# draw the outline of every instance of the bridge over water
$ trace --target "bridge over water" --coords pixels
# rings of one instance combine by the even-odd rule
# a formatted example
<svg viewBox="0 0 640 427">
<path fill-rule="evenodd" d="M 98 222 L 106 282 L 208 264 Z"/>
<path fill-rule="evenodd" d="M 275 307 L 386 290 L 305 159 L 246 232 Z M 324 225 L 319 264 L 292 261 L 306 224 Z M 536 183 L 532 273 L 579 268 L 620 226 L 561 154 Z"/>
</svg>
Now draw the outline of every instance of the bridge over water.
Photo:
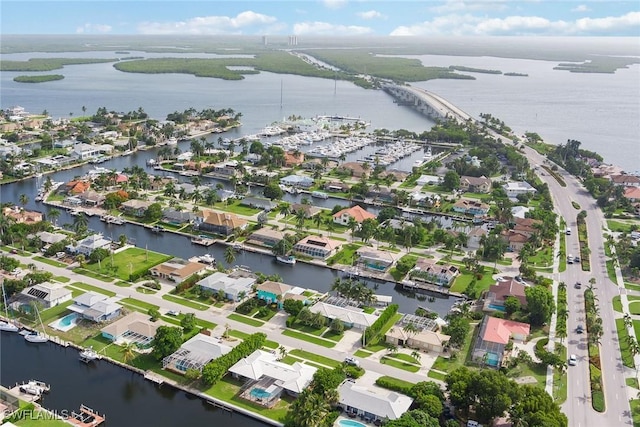
<svg viewBox="0 0 640 427">
<path fill-rule="evenodd" d="M 462 122 L 472 119 L 472 117 L 460 109 L 443 98 L 426 90 L 408 85 L 402 86 L 391 84 L 383 85 L 383 90 L 395 98 L 398 104 L 410 106 L 419 112 L 433 119 L 437 119 L 452 118 Z"/>
</svg>

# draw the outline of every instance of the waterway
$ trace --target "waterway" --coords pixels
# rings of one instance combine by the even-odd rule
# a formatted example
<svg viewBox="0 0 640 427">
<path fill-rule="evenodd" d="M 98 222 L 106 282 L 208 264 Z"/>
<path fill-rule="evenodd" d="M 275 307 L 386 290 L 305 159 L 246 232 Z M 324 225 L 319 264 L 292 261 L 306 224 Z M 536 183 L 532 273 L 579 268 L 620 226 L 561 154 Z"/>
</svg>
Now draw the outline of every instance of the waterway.
<svg viewBox="0 0 640 427">
<path fill-rule="evenodd" d="M 6 387 L 12 387 L 15 383 L 33 379 L 43 381 L 51 385 L 51 392 L 45 396 L 41 403 L 46 408 L 57 412 L 77 410 L 82 403 L 107 416 L 107 425 L 122 427 L 144 426 L 165 427 L 185 426 L 226 425 L 241 427 L 262 427 L 268 425 L 237 413 L 231 414 L 226 411 L 215 408 L 201 399 L 166 385 L 159 386 L 134 373 L 102 360 L 88 364 L 78 361 L 78 350 L 59 346 L 53 343 L 35 344 L 27 343 L 19 334 L 2 332 L 0 351 L 0 383 Z"/>
</svg>

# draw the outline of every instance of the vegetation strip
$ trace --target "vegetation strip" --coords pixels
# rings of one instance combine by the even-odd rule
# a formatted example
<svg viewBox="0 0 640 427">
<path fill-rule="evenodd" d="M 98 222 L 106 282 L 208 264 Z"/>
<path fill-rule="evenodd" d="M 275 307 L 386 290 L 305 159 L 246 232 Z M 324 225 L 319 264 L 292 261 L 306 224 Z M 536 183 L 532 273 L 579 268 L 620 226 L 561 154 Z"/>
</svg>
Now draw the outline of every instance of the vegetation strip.
<svg viewBox="0 0 640 427">
<path fill-rule="evenodd" d="M 585 302 L 585 308 L 587 316 L 587 325 L 590 383 L 591 384 L 592 404 L 593 409 L 599 412 L 605 412 L 605 404 L 602 380 L 600 367 L 601 363 L 599 352 L 600 339 L 603 333 L 602 324 L 598 314 L 598 310 L 594 296 L 593 290 L 589 288 L 585 290 L 584 294 Z"/>
<path fill-rule="evenodd" d="M 580 247 L 581 265 L 583 271 L 590 271 L 590 250 L 588 246 L 588 241 L 586 221 L 585 220 L 587 213 L 583 210 L 577 215 L 578 234 Z"/>
<path fill-rule="evenodd" d="M 71 284 L 70 285 L 70 286 L 82 289 L 86 291 L 90 291 L 98 293 L 112 297 L 116 295 L 116 293 L 111 291 L 100 288 L 99 287 L 80 282 L 75 282 Z"/>
<path fill-rule="evenodd" d="M 227 318 L 233 320 L 247 324 L 251 326 L 259 327 L 264 325 L 264 322 L 251 318 L 234 313 L 233 313 L 229 315 L 228 314 Z"/>
<path fill-rule="evenodd" d="M 325 340 L 314 336 L 292 330 L 284 330 L 281 334 L 302 340 L 328 348 L 332 348 L 335 347 L 336 343 L 332 341 Z"/>
<path fill-rule="evenodd" d="M 193 301 L 183 298 L 171 295 L 165 294 L 162 295 L 162 299 L 173 302 L 201 311 L 208 310 L 209 306 Z"/>
</svg>

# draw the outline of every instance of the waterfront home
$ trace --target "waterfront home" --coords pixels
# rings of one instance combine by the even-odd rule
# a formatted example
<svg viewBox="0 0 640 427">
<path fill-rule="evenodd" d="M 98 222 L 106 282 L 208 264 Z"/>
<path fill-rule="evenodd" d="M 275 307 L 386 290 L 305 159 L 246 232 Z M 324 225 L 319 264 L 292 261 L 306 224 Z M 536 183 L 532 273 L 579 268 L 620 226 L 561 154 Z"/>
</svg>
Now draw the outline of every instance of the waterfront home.
<svg viewBox="0 0 640 427">
<path fill-rule="evenodd" d="M 21 208 L 17 206 L 11 207 L 6 207 L 2 210 L 4 216 L 12 219 L 15 223 L 20 224 L 33 224 L 41 222 L 44 218 L 42 213 L 34 211 L 28 211 Z"/>
<path fill-rule="evenodd" d="M 68 307 L 70 310 L 80 314 L 82 318 L 96 322 L 103 322 L 111 320 L 119 316 L 122 310 L 122 306 L 116 302 L 120 299 L 115 297 L 111 297 L 91 291 L 89 291 L 74 298 L 74 303 Z"/>
<path fill-rule="evenodd" d="M 510 199 L 515 199 L 519 195 L 527 194 L 532 195 L 538 191 L 526 181 L 519 181 L 515 182 L 510 182 L 501 186 L 505 191 L 507 195 Z"/>
<path fill-rule="evenodd" d="M 347 162 L 340 165 L 336 168 L 339 173 L 347 174 L 355 178 L 360 178 L 367 175 L 367 173 L 361 163 L 355 162 Z"/>
<path fill-rule="evenodd" d="M 155 336 L 158 326 L 165 326 L 169 325 L 161 320 L 151 321 L 148 315 L 137 311 L 133 311 L 125 316 L 109 324 L 101 329 L 101 336 L 113 342 L 118 343 L 132 341 L 140 346 L 144 346 L 151 343 Z"/>
<path fill-rule="evenodd" d="M 350 218 L 353 218 L 357 223 L 361 223 L 367 219 L 374 219 L 377 217 L 375 215 L 367 211 L 358 205 L 354 206 L 340 211 L 333 215 L 333 222 L 341 225 L 348 226 L 350 222 Z"/>
<path fill-rule="evenodd" d="M 308 189 L 314 185 L 314 180 L 308 176 L 298 175 L 293 174 L 280 179 L 279 183 L 286 186 L 303 188 Z"/>
<path fill-rule="evenodd" d="M 76 160 L 71 157 L 60 155 L 50 157 L 46 157 L 34 160 L 34 162 L 38 164 L 40 170 L 53 169 L 69 165 Z"/>
<path fill-rule="evenodd" d="M 626 187 L 640 187 L 640 177 L 633 175 L 623 174 L 618 175 L 614 175 L 610 176 L 610 180 L 614 185 Z"/>
<path fill-rule="evenodd" d="M 314 258 L 325 259 L 337 252 L 343 243 L 339 241 L 320 236 L 310 235 L 297 242 L 293 247 L 293 251 Z"/>
<path fill-rule="evenodd" d="M 629 200 L 633 203 L 638 202 L 640 201 L 640 188 L 636 187 L 629 187 L 624 189 L 624 197 Z"/>
<path fill-rule="evenodd" d="M 361 309 L 356 307 L 348 306 L 343 307 L 319 301 L 308 309 L 313 313 L 319 313 L 329 320 L 337 319 L 343 322 L 345 327 L 363 330 L 372 325 L 378 318 L 378 316 L 366 313 Z"/>
<path fill-rule="evenodd" d="M 465 192 L 482 193 L 487 193 L 491 192 L 492 186 L 492 180 L 484 176 L 477 177 L 467 176 L 460 176 L 460 190 Z"/>
<path fill-rule="evenodd" d="M 284 238 L 285 234 L 283 232 L 264 227 L 257 230 L 250 235 L 245 243 L 263 246 L 270 247 L 274 246 Z"/>
<path fill-rule="evenodd" d="M 248 223 L 247 221 L 232 213 L 220 212 L 209 210 L 203 211 L 204 219 L 197 227 L 201 230 L 211 232 L 218 235 L 227 236 L 233 234 L 236 229 L 245 229 Z"/>
<path fill-rule="evenodd" d="M 62 189 L 62 192 L 68 195 L 78 195 L 87 191 L 90 187 L 90 182 L 85 180 L 73 180 L 66 183 Z"/>
<path fill-rule="evenodd" d="M 388 176 L 392 176 L 393 180 L 398 182 L 402 182 L 407 179 L 407 178 L 410 174 L 406 172 L 393 169 L 395 170 L 388 170 L 380 174 L 380 178 L 384 179 Z"/>
<path fill-rule="evenodd" d="M 362 246 L 356 251 L 357 259 L 357 265 L 369 270 L 372 270 L 378 272 L 383 272 L 388 270 L 396 261 L 398 257 L 394 253 L 379 250 L 366 246 Z"/>
<path fill-rule="evenodd" d="M 479 201 L 464 199 L 459 199 L 453 206 L 453 211 L 464 214 L 476 216 L 485 216 L 488 212 L 490 208 L 488 204 L 483 203 Z"/>
<path fill-rule="evenodd" d="M 501 366 L 503 360 L 506 345 L 512 340 L 515 342 L 524 342 L 530 333 L 530 325 L 525 323 L 485 316 L 480 326 L 479 331 L 472 353 L 472 359 L 477 362 L 481 362 L 485 365 L 497 368 Z"/>
<path fill-rule="evenodd" d="M 467 235 L 468 236 L 467 247 L 468 250 L 473 251 L 479 249 L 481 245 L 482 237 L 488 235 L 488 231 L 485 227 L 477 226 L 471 229 Z"/>
<path fill-rule="evenodd" d="M 429 185 L 436 185 L 440 183 L 441 179 L 440 177 L 433 175 L 422 175 L 416 180 L 416 185 L 422 186 Z"/>
<path fill-rule="evenodd" d="M 206 334 L 198 333 L 180 346 L 180 348 L 170 355 L 165 357 L 162 361 L 163 369 L 171 370 L 183 374 L 189 369 L 194 369 L 201 372 L 204 366 L 210 362 L 230 352 L 232 348 L 222 343 L 220 339 L 212 337 Z"/>
<path fill-rule="evenodd" d="M 246 197 L 241 200 L 240 205 L 260 209 L 267 211 L 271 211 L 277 207 L 277 203 L 273 202 L 273 201 L 266 198 L 252 197 Z"/>
<path fill-rule="evenodd" d="M 173 208 L 167 208 L 162 211 L 163 221 L 170 223 L 177 224 L 188 223 L 197 224 L 202 221 L 202 214 L 186 211 L 179 211 Z"/>
<path fill-rule="evenodd" d="M 204 271 L 207 267 L 207 265 L 197 262 L 191 262 L 176 258 L 150 268 L 149 272 L 152 276 L 171 281 L 179 284 L 193 275 Z"/>
<path fill-rule="evenodd" d="M 535 233 L 540 233 L 540 228 L 543 224 L 542 220 L 538 220 L 529 218 L 514 218 L 515 224 L 513 228 L 513 231 L 529 237 Z"/>
<path fill-rule="evenodd" d="M 409 195 L 410 198 L 416 206 L 431 208 L 439 208 L 441 204 L 441 197 L 439 194 L 427 192 L 414 192 Z"/>
<path fill-rule="evenodd" d="M 504 306 L 505 299 L 510 296 L 516 298 L 520 301 L 521 307 L 526 308 L 527 302 L 525 292 L 526 286 L 510 277 L 506 277 L 490 286 L 485 298 L 484 310 L 487 311 L 505 311 Z"/>
<path fill-rule="evenodd" d="M 88 190 L 76 196 L 82 201 L 84 205 L 92 207 L 96 207 L 102 205 L 105 199 L 105 196 L 92 190 Z"/>
<path fill-rule="evenodd" d="M 305 204 L 301 204 L 293 203 L 290 208 L 292 214 L 296 214 L 299 212 L 303 212 L 306 219 L 311 218 L 322 211 L 322 209 L 312 205 Z"/>
<path fill-rule="evenodd" d="M 125 214 L 134 216 L 139 218 L 144 216 L 147 210 L 154 202 L 145 200 L 132 199 L 126 201 L 121 204 L 120 208 Z"/>
<path fill-rule="evenodd" d="M 45 246 L 46 247 L 52 244 L 60 242 L 64 240 L 70 236 L 63 233 L 55 233 L 44 231 L 40 231 L 35 234 Z"/>
<path fill-rule="evenodd" d="M 438 264 L 436 260 L 424 258 L 418 258 L 414 268 L 408 273 L 411 280 L 424 282 L 446 287 L 450 287 L 453 282 L 460 272 L 457 266 L 445 264 Z"/>
<path fill-rule="evenodd" d="M 394 345 L 398 347 L 406 347 L 421 350 L 426 352 L 443 353 L 450 339 L 450 336 L 431 330 L 424 328 L 418 328 L 418 332 L 407 332 L 402 327 L 394 326 L 385 334 L 385 339 L 386 343 Z"/>
<path fill-rule="evenodd" d="M 278 282 L 268 280 L 256 286 L 257 298 L 265 301 L 269 304 L 277 304 L 279 309 L 282 309 L 284 300 L 291 299 L 299 300 L 306 304 L 307 298 L 303 295 L 304 289 L 299 287 L 295 287 L 279 282 Z"/>
<path fill-rule="evenodd" d="M 347 379 L 338 388 L 339 399 L 338 404 L 347 414 L 351 414 L 359 417 L 366 422 L 383 422 L 386 420 L 394 420 L 400 418 L 403 414 L 409 410 L 413 402 L 411 397 L 373 385 L 361 386 L 357 385 L 353 380 Z"/>
<path fill-rule="evenodd" d="M 241 388 L 246 391 L 240 396 L 259 404 L 270 407 L 274 404 L 283 392 L 296 398 L 310 384 L 317 369 L 309 365 L 295 362 L 291 365 L 279 361 L 275 353 L 257 350 L 250 355 L 240 360 L 229 369 L 232 377 L 244 381 L 246 385 Z"/>
<path fill-rule="evenodd" d="M 56 306 L 72 299 L 72 292 L 61 284 L 57 283 L 44 282 L 22 289 L 21 295 L 31 300 L 35 300 L 42 304 L 42 308 L 50 308 Z"/>
<path fill-rule="evenodd" d="M 216 272 L 202 279 L 195 284 L 205 291 L 209 291 L 215 294 L 223 293 L 226 299 L 232 301 L 240 301 L 252 291 L 253 284 L 256 283 L 256 279 L 252 277 L 234 277 L 228 274 L 220 272 Z"/>
<path fill-rule="evenodd" d="M 285 167 L 293 167 L 298 166 L 304 163 L 305 157 L 304 153 L 303 153 L 299 151 L 295 151 L 291 152 L 285 152 L 284 155 L 284 159 Z"/>
<path fill-rule="evenodd" d="M 599 178 L 609 178 L 614 175 L 618 175 L 623 173 L 623 169 L 615 165 L 603 164 L 599 164 L 599 165 L 592 167 L 591 170 L 594 177 Z"/>
<path fill-rule="evenodd" d="M 350 185 L 348 184 L 336 181 L 332 181 L 324 184 L 324 189 L 329 192 L 348 192 L 350 188 Z"/>
<path fill-rule="evenodd" d="M 73 146 L 72 153 L 71 151 L 72 156 L 80 160 L 86 160 L 94 157 L 98 157 L 102 152 L 102 146 L 93 145 L 84 143 L 77 143 Z"/>
<path fill-rule="evenodd" d="M 100 233 L 90 235 L 83 239 L 77 242 L 75 245 L 71 244 L 66 247 L 67 251 L 73 254 L 81 254 L 87 257 L 95 250 L 101 248 L 105 249 L 110 250 L 111 245 L 112 241 L 109 239 L 103 237 L 102 233 Z"/>
<path fill-rule="evenodd" d="M 12 143 L 7 143 L 3 144 L 0 144 L 0 158 L 16 157 L 20 155 L 23 150 L 18 146 Z"/>
</svg>

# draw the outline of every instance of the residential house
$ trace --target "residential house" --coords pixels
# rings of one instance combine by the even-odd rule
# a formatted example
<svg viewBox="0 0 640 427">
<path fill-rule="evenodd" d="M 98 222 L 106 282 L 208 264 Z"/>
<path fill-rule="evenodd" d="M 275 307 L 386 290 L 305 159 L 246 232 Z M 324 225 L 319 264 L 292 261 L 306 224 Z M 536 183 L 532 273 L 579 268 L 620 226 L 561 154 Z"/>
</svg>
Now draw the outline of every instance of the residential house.
<svg viewBox="0 0 640 427">
<path fill-rule="evenodd" d="M 221 235 L 226 236 L 233 234 L 236 229 L 244 229 L 248 225 L 247 221 L 232 213 L 212 211 L 208 210 L 205 214 L 204 221 L 199 224 L 199 229 Z"/>
<path fill-rule="evenodd" d="M 200 333 L 194 336 L 182 344 L 179 349 L 170 355 L 162 359 L 163 369 L 168 369 L 183 374 L 189 369 L 193 369 L 200 371 L 210 362 L 230 352 L 232 348 L 222 343 L 219 339 Z"/>
<path fill-rule="evenodd" d="M 502 186 L 506 193 L 509 198 L 513 199 L 517 198 L 518 195 L 525 194 L 533 195 L 538 191 L 526 181 L 518 181 L 516 182 L 510 182 Z"/>
<path fill-rule="evenodd" d="M 63 192 L 69 195 L 78 195 L 88 190 L 90 186 L 90 182 L 83 180 L 73 180 L 68 182 L 64 185 Z"/>
<path fill-rule="evenodd" d="M 314 185 L 314 180 L 307 176 L 299 175 L 290 175 L 280 179 L 279 183 L 286 186 L 296 187 L 308 189 Z"/>
<path fill-rule="evenodd" d="M 234 161 L 223 162 L 213 165 L 213 169 L 207 174 L 209 174 L 222 179 L 230 179 L 236 176 L 237 169 L 238 165 L 238 162 L 234 160 Z"/>
<path fill-rule="evenodd" d="M 337 168 L 338 172 L 345 173 L 350 175 L 355 178 L 360 178 L 366 175 L 367 173 L 361 164 L 356 162 L 347 162 L 342 164 Z"/>
<path fill-rule="evenodd" d="M 539 233 L 541 225 L 542 227 L 543 221 L 529 218 L 519 218 L 515 217 L 514 220 L 515 224 L 513 228 L 513 231 L 524 235 L 528 237 L 536 233 Z"/>
<path fill-rule="evenodd" d="M 503 281 L 498 281 L 493 285 L 490 286 L 485 298 L 484 311 L 505 311 L 504 304 L 506 298 L 510 296 L 516 298 L 520 301 L 521 307 L 527 307 L 527 302 L 525 292 L 526 286 L 510 277 L 505 277 Z"/>
<path fill-rule="evenodd" d="M 22 224 L 34 224 L 43 221 L 44 217 L 42 213 L 34 211 L 28 211 L 16 206 L 13 207 L 5 207 L 2 212 L 4 216 L 12 219 L 15 223 Z"/>
<path fill-rule="evenodd" d="M 101 147 L 89 144 L 83 143 L 78 143 L 73 146 L 72 156 L 78 159 L 83 160 L 89 159 L 94 157 L 98 157 L 101 153 Z"/>
<path fill-rule="evenodd" d="M 397 170 L 393 169 L 395 170 L 388 170 L 384 172 L 381 173 L 380 176 L 382 179 L 386 179 L 387 175 L 393 177 L 393 180 L 398 182 L 402 182 L 408 178 L 409 174 L 409 173 Z"/>
<path fill-rule="evenodd" d="M 416 184 L 420 186 L 431 185 L 438 185 L 441 180 L 441 178 L 437 176 L 431 175 L 422 175 L 417 179 Z"/>
<path fill-rule="evenodd" d="M 278 206 L 275 202 L 266 198 L 252 197 L 244 197 L 240 203 L 241 205 L 264 210 L 266 211 L 270 211 L 274 209 Z"/>
<path fill-rule="evenodd" d="M 485 316 L 481 324 L 472 354 L 472 358 L 477 362 L 481 362 L 485 365 L 498 368 L 502 365 L 506 346 L 512 338 L 516 342 L 524 342 L 530 333 L 530 325 L 523 323 L 489 316 Z"/>
<path fill-rule="evenodd" d="M 45 231 L 41 231 L 36 233 L 36 235 L 45 246 L 60 242 L 64 240 L 69 236 L 63 233 L 53 233 Z"/>
<path fill-rule="evenodd" d="M 605 178 L 609 178 L 612 176 L 622 174 L 623 170 L 619 167 L 614 165 L 603 164 L 599 164 L 599 165 L 592 167 L 591 170 L 594 177 L 599 178 L 603 177 Z"/>
<path fill-rule="evenodd" d="M 68 307 L 70 310 L 80 314 L 82 318 L 96 322 L 102 322 L 111 320 L 117 317 L 121 314 L 122 306 L 116 302 L 119 300 L 115 297 L 111 297 L 91 291 L 89 291 L 74 298 L 74 303 Z"/>
<path fill-rule="evenodd" d="M 296 214 L 301 211 L 304 213 L 305 218 L 309 219 L 313 217 L 322 211 L 322 209 L 312 205 L 305 204 L 301 204 L 293 203 L 290 208 L 292 214 Z"/>
<path fill-rule="evenodd" d="M 326 318 L 330 320 L 337 319 L 343 322 L 345 327 L 363 330 L 372 325 L 378 318 L 378 316 L 366 313 L 360 308 L 349 306 L 342 307 L 319 301 L 308 309 L 313 313 L 321 313 Z"/>
<path fill-rule="evenodd" d="M 638 202 L 640 202 L 640 188 L 638 187 L 626 187 L 624 191 L 624 197 L 628 199 L 633 203 Z"/>
<path fill-rule="evenodd" d="M 418 349 L 427 352 L 442 353 L 447 346 L 450 339 L 450 336 L 431 330 L 425 328 L 421 328 L 415 333 L 408 333 L 401 327 L 392 327 L 385 335 L 385 341 L 390 344 L 400 347 L 402 346 L 414 349 Z"/>
<path fill-rule="evenodd" d="M 101 329 L 101 335 L 105 338 L 113 342 L 119 343 L 129 341 L 134 337 L 138 346 L 149 345 L 154 338 L 158 327 L 168 325 L 161 320 L 152 322 L 147 314 L 134 311 L 119 319 L 113 322 Z"/>
<path fill-rule="evenodd" d="M 253 284 L 256 283 L 256 279 L 252 277 L 233 277 L 228 274 L 220 272 L 216 272 L 198 281 L 196 285 L 200 287 L 204 291 L 209 291 L 215 294 L 223 292 L 226 299 L 233 301 L 239 301 L 251 293 Z"/>
<path fill-rule="evenodd" d="M 25 296 L 30 299 L 35 300 L 40 302 L 44 308 L 50 308 L 71 300 L 72 296 L 72 291 L 64 287 L 64 284 L 45 282 L 25 288 L 21 291 L 21 295 Z"/>
<path fill-rule="evenodd" d="M 125 214 L 131 215 L 137 217 L 143 217 L 148 209 L 154 202 L 145 200 L 131 199 L 133 200 L 128 200 L 122 203 L 120 208 L 124 211 Z"/>
<path fill-rule="evenodd" d="M 256 286 L 257 298 L 265 301 L 269 304 L 277 303 L 278 308 L 282 309 L 283 302 L 287 299 L 292 299 L 299 300 L 306 304 L 307 298 L 303 295 L 304 289 L 299 287 L 295 287 L 279 282 L 278 282 L 268 280 Z"/>
<path fill-rule="evenodd" d="M 332 181 L 324 184 L 324 189 L 329 192 L 348 192 L 350 188 L 350 185 L 348 184 L 337 181 Z"/>
<path fill-rule="evenodd" d="M 507 230 L 502 233 L 503 240 L 506 240 L 507 246 L 507 250 L 511 252 L 517 252 L 521 251 L 524 246 L 529 240 L 530 236 L 523 233 L 512 230 Z"/>
<path fill-rule="evenodd" d="M 460 190 L 466 192 L 481 193 L 485 194 L 491 192 L 492 187 L 492 183 L 491 179 L 484 176 L 479 177 L 465 176 L 460 176 Z"/>
<path fill-rule="evenodd" d="M 453 282 L 460 272 L 456 266 L 445 264 L 437 264 L 436 260 L 422 258 L 418 258 L 415 267 L 408 273 L 411 280 L 424 282 L 446 287 L 450 287 Z"/>
<path fill-rule="evenodd" d="M 379 272 L 387 271 L 396 261 L 397 256 L 393 252 L 379 250 L 366 246 L 362 246 L 356 251 L 357 259 L 357 265 L 367 269 Z"/>
<path fill-rule="evenodd" d="M 299 151 L 294 151 L 292 152 L 285 152 L 284 155 L 285 166 L 288 167 L 293 167 L 301 165 L 304 162 L 305 158 L 305 154 Z"/>
<path fill-rule="evenodd" d="M 616 185 L 627 187 L 640 187 L 640 177 L 634 175 L 622 174 L 620 175 L 614 175 L 610 176 L 611 181 Z"/>
<path fill-rule="evenodd" d="M 488 230 L 480 226 L 476 226 L 471 229 L 468 234 L 468 239 L 467 246 L 468 250 L 476 250 L 480 248 L 482 238 L 488 234 Z"/>
<path fill-rule="evenodd" d="M 293 246 L 293 251 L 314 258 L 325 259 L 337 252 L 342 245 L 342 242 L 324 237 L 312 235 L 309 235 L 298 242 Z"/>
<path fill-rule="evenodd" d="M 104 238 L 102 234 L 98 233 L 97 234 L 93 234 L 79 241 L 78 241 L 76 245 L 71 244 L 66 247 L 67 251 L 73 254 L 81 254 L 87 257 L 95 250 L 101 248 L 105 249 L 110 250 L 111 245 L 112 241 L 110 239 Z"/>
<path fill-rule="evenodd" d="M 469 215 L 478 216 L 485 216 L 488 212 L 490 208 L 488 204 L 483 203 L 479 201 L 464 199 L 459 199 L 453 206 L 453 210 L 456 212 Z"/>
<path fill-rule="evenodd" d="M 257 230 L 250 235 L 246 243 L 253 244 L 269 247 L 273 247 L 280 241 L 284 238 L 285 234 L 286 233 L 276 230 L 264 227 Z"/>
<path fill-rule="evenodd" d="M 528 213 L 532 210 L 528 207 L 522 206 L 515 206 L 511 208 L 511 212 L 514 219 L 517 218 L 525 218 L 527 213 Z"/>
<path fill-rule="evenodd" d="M 167 208 L 162 211 L 163 217 L 163 221 L 176 224 L 188 223 L 199 224 L 203 219 L 201 213 L 195 213 L 187 211 L 179 211 L 173 208 Z"/>
<path fill-rule="evenodd" d="M 76 196 L 82 200 L 84 204 L 88 206 L 95 207 L 102 205 L 105 199 L 104 195 L 99 193 L 92 190 L 88 190 Z"/>
<path fill-rule="evenodd" d="M 348 226 L 350 222 L 350 218 L 353 218 L 356 222 L 360 224 L 366 219 L 374 219 L 377 217 L 375 215 L 367 211 L 358 205 L 353 206 L 353 207 L 342 210 L 333 215 L 333 219 L 334 223 L 343 225 Z"/>
<path fill-rule="evenodd" d="M 275 352 L 268 352 L 261 350 L 257 351 L 235 363 L 229 370 L 233 377 L 238 379 L 254 382 L 254 387 L 248 387 L 247 393 L 251 391 L 256 387 L 262 389 L 263 394 L 258 398 L 267 402 L 277 399 L 283 392 L 296 398 L 310 384 L 317 369 L 312 366 L 298 362 L 291 365 L 278 361 Z M 255 396 L 246 396 L 250 398 Z"/>
<path fill-rule="evenodd" d="M 352 380 L 345 380 L 338 388 L 339 399 L 337 404 L 348 414 L 353 414 L 359 417 L 366 422 L 383 422 L 400 418 L 403 414 L 409 410 L 413 402 L 411 397 L 392 391 L 375 386 L 359 386 Z"/>
<path fill-rule="evenodd" d="M 203 271 L 207 268 L 207 265 L 197 262 L 191 262 L 174 258 L 174 259 L 155 266 L 149 269 L 149 271 L 152 276 L 167 280 L 174 282 L 178 284 L 182 282 L 190 277 Z"/>
</svg>

